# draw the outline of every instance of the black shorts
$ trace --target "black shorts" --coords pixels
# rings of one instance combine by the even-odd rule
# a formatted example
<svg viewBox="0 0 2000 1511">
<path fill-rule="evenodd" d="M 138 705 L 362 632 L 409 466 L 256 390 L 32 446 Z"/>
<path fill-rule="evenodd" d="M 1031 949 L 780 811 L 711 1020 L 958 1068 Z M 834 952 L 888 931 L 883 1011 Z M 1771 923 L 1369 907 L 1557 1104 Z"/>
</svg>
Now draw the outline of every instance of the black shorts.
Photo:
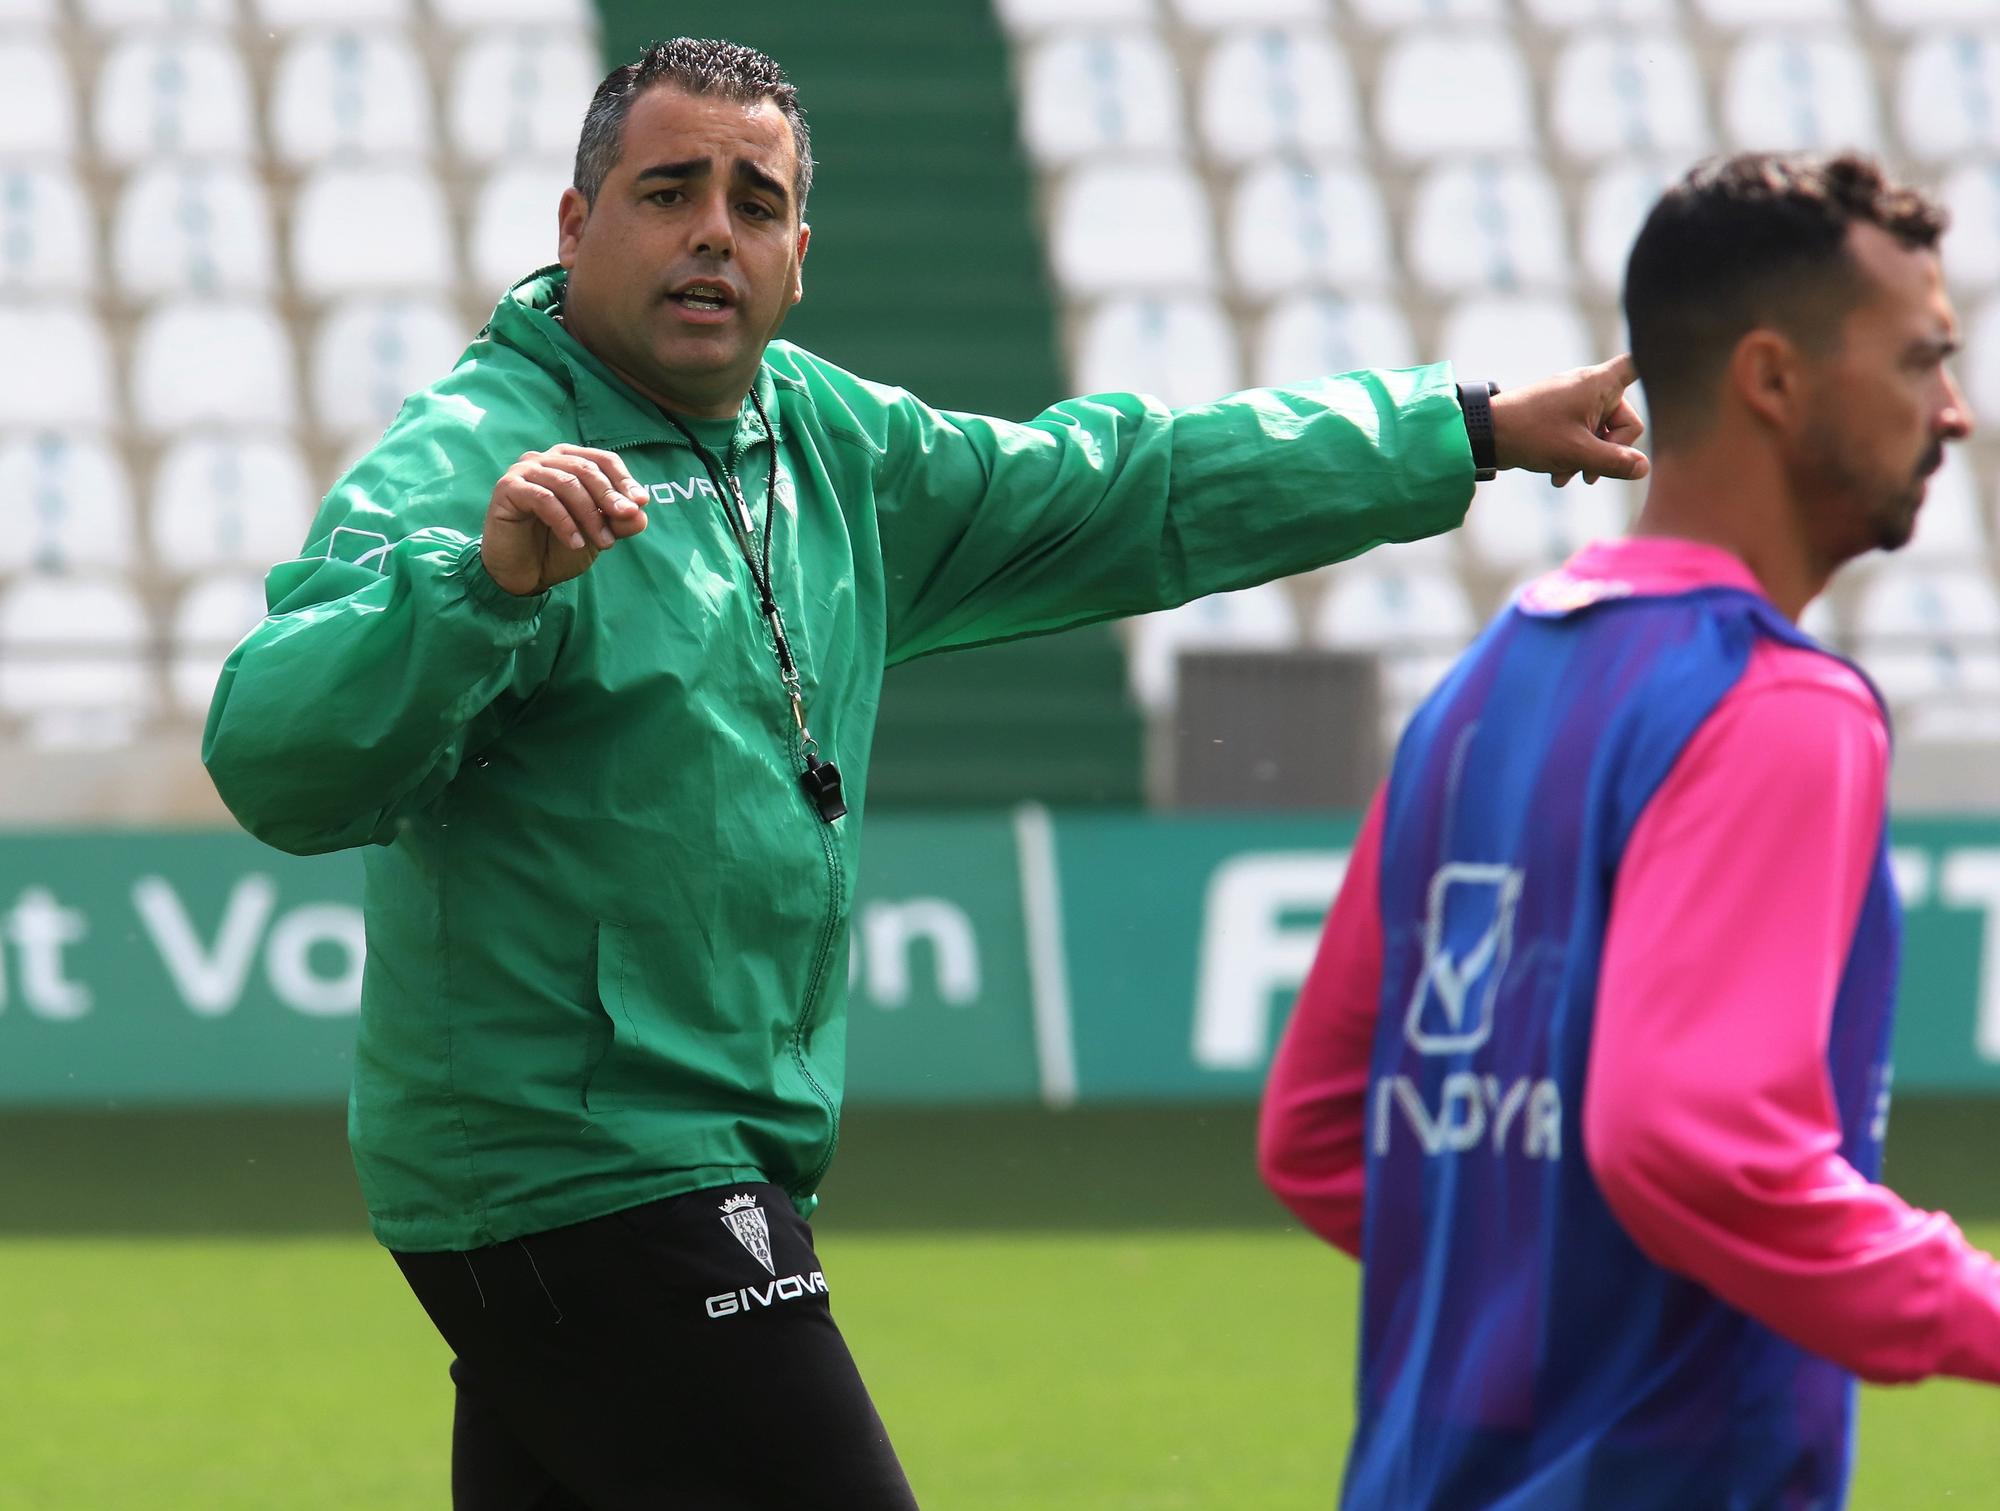
<svg viewBox="0 0 2000 1511">
<path fill-rule="evenodd" d="M 827 1283 L 813 1249 L 810 1228 L 775 1185 L 745 1184 L 692 1193 L 475 1251 L 394 1255 L 413 1290 L 454 1353 L 453 1504 L 460 1511 L 910 1511 L 916 1502 L 831 1313 Z"/>
</svg>

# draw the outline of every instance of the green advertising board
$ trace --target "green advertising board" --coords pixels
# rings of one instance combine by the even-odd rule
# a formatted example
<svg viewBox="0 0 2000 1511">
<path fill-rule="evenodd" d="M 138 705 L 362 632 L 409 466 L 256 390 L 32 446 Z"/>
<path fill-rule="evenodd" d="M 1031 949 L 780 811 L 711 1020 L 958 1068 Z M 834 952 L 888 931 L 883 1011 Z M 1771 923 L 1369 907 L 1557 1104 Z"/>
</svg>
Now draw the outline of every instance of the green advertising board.
<svg viewBox="0 0 2000 1511">
<path fill-rule="evenodd" d="M 850 1097 L 914 1103 L 1237 1099 L 1255 1094 L 1344 866 L 1353 820 L 1056 815 L 1031 807 L 1006 815 L 873 820 L 851 938 Z M 136 1105 L 140 1103 L 327 1100 L 344 1095 L 365 953 L 358 862 L 352 854 L 297 860 L 234 833 L 85 832 L 0 835 L 0 1104 Z M 2000 1093 L 2000 821 L 1924 820 L 1898 824 L 1893 857 L 1909 916 L 1897 1051 L 1898 1089 Z"/>
</svg>

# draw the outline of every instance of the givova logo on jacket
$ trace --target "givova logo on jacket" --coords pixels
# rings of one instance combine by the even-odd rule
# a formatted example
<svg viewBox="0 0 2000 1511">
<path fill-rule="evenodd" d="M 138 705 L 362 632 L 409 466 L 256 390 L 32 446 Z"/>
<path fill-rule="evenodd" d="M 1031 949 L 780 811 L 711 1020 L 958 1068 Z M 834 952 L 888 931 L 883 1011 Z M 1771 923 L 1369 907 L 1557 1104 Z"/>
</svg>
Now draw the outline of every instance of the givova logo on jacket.
<svg viewBox="0 0 2000 1511">
<path fill-rule="evenodd" d="M 1525 877 L 1519 867 L 1449 861 L 1433 875 L 1428 891 L 1423 964 L 1405 1016 L 1404 1033 L 1409 1044 L 1423 1056 L 1464 1055 L 1480 1050 L 1491 1036 L 1498 992 L 1512 954 L 1515 919 Z M 1433 1106 L 1417 1078 L 1398 1074 L 1380 1078 L 1372 1088 L 1372 1152 L 1386 1156 L 1399 1121 L 1415 1135 L 1425 1156 L 1457 1155 L 1489 1144 L 1495 1156 L 1508 1152 L 1510 1140 L 1526 1158 L 1558 1159 L 1561 1153 L 1561 1093 L 1554 1079 L 1519 1077 L 1510 1082 L 1466 1068 L 1444 1075 Z"/>
</svg>

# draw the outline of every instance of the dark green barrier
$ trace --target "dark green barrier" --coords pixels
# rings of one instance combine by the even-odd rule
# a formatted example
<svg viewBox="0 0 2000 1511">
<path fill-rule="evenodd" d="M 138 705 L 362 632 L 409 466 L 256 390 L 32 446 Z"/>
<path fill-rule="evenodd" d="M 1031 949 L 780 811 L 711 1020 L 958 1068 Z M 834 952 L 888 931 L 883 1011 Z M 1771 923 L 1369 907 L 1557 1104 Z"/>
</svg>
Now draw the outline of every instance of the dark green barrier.
<svg viewBox="0 0 2000 1511">
<path fill-rule="evenodd" d="M 874 820 L 852 938 L 850 1092 L 857 1101 L 927 1103 L 1236 1099 L 1254 1095 L 1288 1003 L 1310 960 L 1319 918 L 1340 876 L 1352 821 L 1060 816 L 1029 808 L 1010 816 Z M 0 835 L 0 1103 L 12 1105 L 321 1100 L 344 1093 L 364 949 L 355 857 L 294 860 L 232 833 Z M 1897 870 L 1910 910 L 1898 1055 L 1901 1090 L 2000 1092 L 2000 841 L 2000 822 L 1913 820 L 1897 827 Z"/>
</svg>

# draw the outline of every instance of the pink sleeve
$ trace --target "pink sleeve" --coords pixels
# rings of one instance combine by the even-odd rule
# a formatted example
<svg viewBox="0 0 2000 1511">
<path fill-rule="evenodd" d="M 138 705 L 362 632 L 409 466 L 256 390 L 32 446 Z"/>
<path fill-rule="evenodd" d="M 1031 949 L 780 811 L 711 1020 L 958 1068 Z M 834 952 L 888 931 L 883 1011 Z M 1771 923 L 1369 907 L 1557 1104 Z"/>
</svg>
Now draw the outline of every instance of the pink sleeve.
<svg viewBox="0 0 2000 1511">
<path fill-rule="evenodd" d="M 1314 961 L 1272 1065 L 1261 1110 L 1258 1157 L 1261 1176 L 1272 1191 L 1313 1232 L 1352 1256 L 1360 1252 L 1365 1168 L 1364 1113 L 1380 987 L 1383 955 L 1378 879 L 1384 796 L 1379 789 L 1362 824 L 1338 895 L 1326 921 Z"/>
<path fill-rule="evenodd" d="M 1822 658 L 1770 648 L 1699 731 L 1639 820 L 1619 869 L 1603 960 L 1583 1115 L 1586 1158 L 1613 1212 L 1645 1253 L 1803 1346 L 1875 1381 L 1900 1381 L 1947 1373 L 2000 1382 L 2000 1264 L 1971 1246 L 1947 1216 L 1916 1210 L 1845 1162 L 1826 1056 L 1834 1000 L 1884 824 L 1888 736 L 1873 701 L 1853 674 Z"/>
</svg>

